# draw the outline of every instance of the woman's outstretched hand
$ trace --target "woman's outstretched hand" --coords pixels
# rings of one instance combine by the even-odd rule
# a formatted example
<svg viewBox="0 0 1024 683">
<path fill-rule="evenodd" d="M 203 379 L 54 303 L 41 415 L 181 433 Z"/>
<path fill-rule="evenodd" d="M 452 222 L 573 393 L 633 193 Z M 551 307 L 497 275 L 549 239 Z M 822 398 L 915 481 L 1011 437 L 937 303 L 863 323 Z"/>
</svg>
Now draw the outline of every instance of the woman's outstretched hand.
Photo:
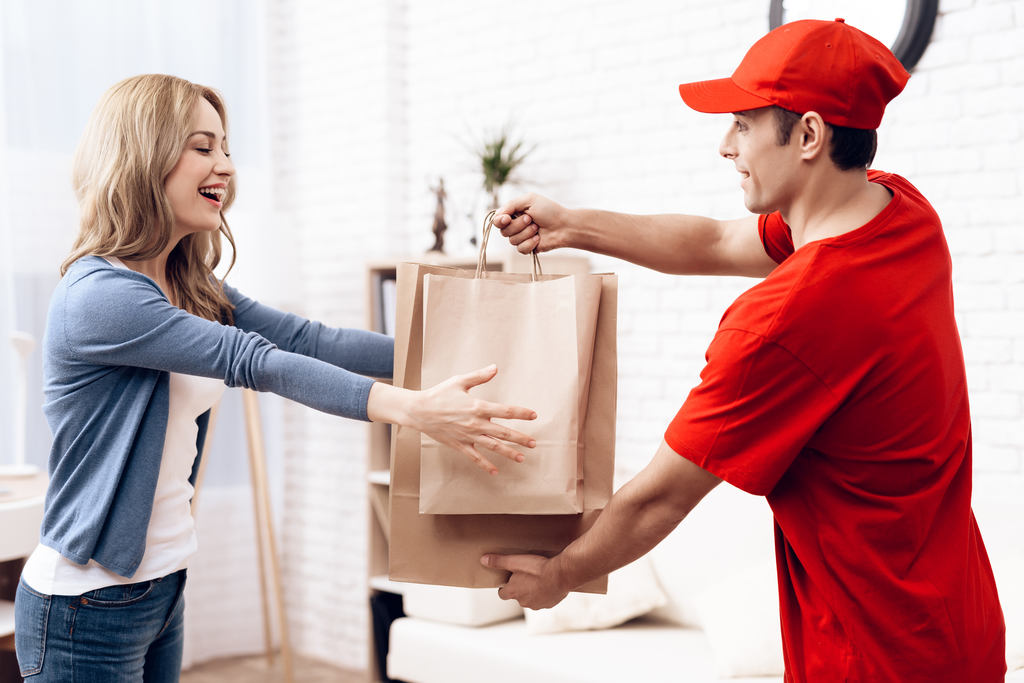
<svg viewBox="0 0 1024 683">
<path fill-rule="evenodd" d="M 487 472 L 496 474 L 498 469 L 487 457 L 495 454 L 521 463 L 526 457 L 512 445 L 530 448 L 535 447 L 535 440 L 528 435 L 511 428 L 492 422 L 492 418 L 532 420 L 536 418 L 536 412 L 530 409 L 486 401 L 470 395 L 469 390 L 492 379 L 497 374 L 497 367 L 492 365 L 466 374 L 454 376 L 432 387 L 419 391 L 411 391 L 377 383 L 371 388 L 367 411 L 371 420 L 399 424 L 418 430 L 439 442 L 466 455 Z"/>
</svg>

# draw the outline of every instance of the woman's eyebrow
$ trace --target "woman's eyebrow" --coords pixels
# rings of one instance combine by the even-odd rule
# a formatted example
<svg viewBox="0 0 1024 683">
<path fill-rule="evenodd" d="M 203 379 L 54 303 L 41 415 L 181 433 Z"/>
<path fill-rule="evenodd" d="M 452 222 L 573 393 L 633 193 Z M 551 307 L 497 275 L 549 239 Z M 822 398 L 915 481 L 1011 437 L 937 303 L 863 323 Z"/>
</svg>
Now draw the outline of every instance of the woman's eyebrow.
<svg viewBox="0 0 1024 683">
<path fill-rule="evenodd" d="M 215 140 L 217 139 L 217 135 L 210 131 L 195 131 L 189 134 L 190 138 L 196 135 L 203 135 Z"/>
</svg>

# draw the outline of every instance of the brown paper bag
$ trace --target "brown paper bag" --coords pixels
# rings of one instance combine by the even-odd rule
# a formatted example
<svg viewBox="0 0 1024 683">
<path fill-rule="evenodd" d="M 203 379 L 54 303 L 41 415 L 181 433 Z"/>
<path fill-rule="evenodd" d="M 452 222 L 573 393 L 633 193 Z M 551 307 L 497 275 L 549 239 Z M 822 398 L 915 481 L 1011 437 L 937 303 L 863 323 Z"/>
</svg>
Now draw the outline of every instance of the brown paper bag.
<svg viewBox="0 0 1024 683">
<path fill-rule="evenodd" d="M 421 443 L 419 512 L 435 514 L 562 514 L 583 512 L 584 445 L 581 432 L 585 419 L 602 282 L 600 275 L 580 275 L 537 279 L 524 282 L 488 278 L 484 270 L 481 277 L 467 278 L 428 274 L 424 278 L 424 317 L 421 386 L 431 386 L 453 375 L 465 373 L 495 362 L 499 369 L 497 377 L 472 392 L 482 399 L 531 407 L 539 418 L 526 424 L 508 420 L 509 427 L 528 431 L 536 440 L 536 447 L 526 451 L 526 461 L 517 464 L 506 460 L 495 462 L 500 475 L 491 477 L 461 453 L 424 436 Z"/>
<path fill-rule="evenodd" d="M 419 514 L 420 434 L 406 427 L 392 429 L 389 574 L 392 580 L 467 587 L 497 587 L 506 581 L 506 572 L 482 567 L 478 558 L 487 552 L 554 555 L 589 528 L 611 496 L 614 465 L 616 380 L 616 336 L 617 276 L 601 275 L 602 288 L 593 353 L 592 378 L 583 433 L 584 452 L 583 513 L 571 515 L 436 515 Z M 420 390 L 423 343 L 423 278 L 427 273 L 469 278 L 475 274 L 471 271 L 409 263 L 398 265 L 394 381 L 395 385 Z M 532 278 L 526 274 L 492 273 L 489 278 L 523 282 Z M 590 592 L 605 592 L 606 577 L 580 588 Z"/>
</svg>

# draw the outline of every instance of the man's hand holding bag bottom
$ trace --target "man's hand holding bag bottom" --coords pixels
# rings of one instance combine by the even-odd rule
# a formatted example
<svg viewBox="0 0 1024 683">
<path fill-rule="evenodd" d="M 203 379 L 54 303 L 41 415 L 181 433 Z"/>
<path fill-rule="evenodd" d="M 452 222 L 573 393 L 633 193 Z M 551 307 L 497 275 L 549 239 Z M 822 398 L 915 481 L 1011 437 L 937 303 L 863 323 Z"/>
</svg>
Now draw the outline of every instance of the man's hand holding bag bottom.
<svg viewBox="0 0 1024 683">
<path fill-rule="evenodd" d="M 392 444 L 390 579 L 401 581 L 470 587 L 496 587 L 506 582 L 506 572 L 481 567 L 479 557 L 487 552 L 556 554 L 589 527 L 612 495 L 615 438 L 617 277 L 610 274 L 548 275 L 534 274 L 494 272 L 485 267 L 486 234 L 477 271 L 410 263 L 398 266 L 394 384 L 416 388 L 493 363 L 499 367 L 496 378 L 472 391 L 481 399 L 527 406 L 539 414 L 526 431 L 537 441 L 522 463 L 495 459 L 499 472 L 492 476 L 464 456 L 407 428 L 394 428 Z M 606 577 L 580 588 L 592 592 L 605 592 Z"/>
</svg>

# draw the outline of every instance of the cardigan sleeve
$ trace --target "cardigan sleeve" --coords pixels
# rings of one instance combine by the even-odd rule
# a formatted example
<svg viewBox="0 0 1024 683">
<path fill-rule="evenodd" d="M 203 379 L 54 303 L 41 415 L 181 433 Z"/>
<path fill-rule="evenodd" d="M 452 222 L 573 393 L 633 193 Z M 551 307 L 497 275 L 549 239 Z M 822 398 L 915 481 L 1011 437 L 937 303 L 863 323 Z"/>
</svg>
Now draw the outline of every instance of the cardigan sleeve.
<svg viewBox="0 0 1024 683">
<path fill-rule="evenodd" d="M 353 372 L 374 377 L 391 378 L 393 371 L 394 341 L 392 337 L 364 330 L 344 328 L 334 328 L 270 307 L 246 296 L 226 283 L 224 289 L 234 307 L 234 325 L 243 330 L 257 333 L 284 350 L 312 357 Z"/>
<path fill-rule="evenodd" d="M 66 351 L 76 361 L 95 365 L 132 366 L 223 379 L 228 386 L 272 392 L 327 413 L 358 419 L 367 420 L 366 405 L 373 380 L 319 359 L 281 349 L 260 334 L 200 318 L 171 305 L 153 281 L 143 275 L 125 269 L 95 268 L 81 274 L 63 289 L 63 300 L 58 302 Z"/>
</svg>

